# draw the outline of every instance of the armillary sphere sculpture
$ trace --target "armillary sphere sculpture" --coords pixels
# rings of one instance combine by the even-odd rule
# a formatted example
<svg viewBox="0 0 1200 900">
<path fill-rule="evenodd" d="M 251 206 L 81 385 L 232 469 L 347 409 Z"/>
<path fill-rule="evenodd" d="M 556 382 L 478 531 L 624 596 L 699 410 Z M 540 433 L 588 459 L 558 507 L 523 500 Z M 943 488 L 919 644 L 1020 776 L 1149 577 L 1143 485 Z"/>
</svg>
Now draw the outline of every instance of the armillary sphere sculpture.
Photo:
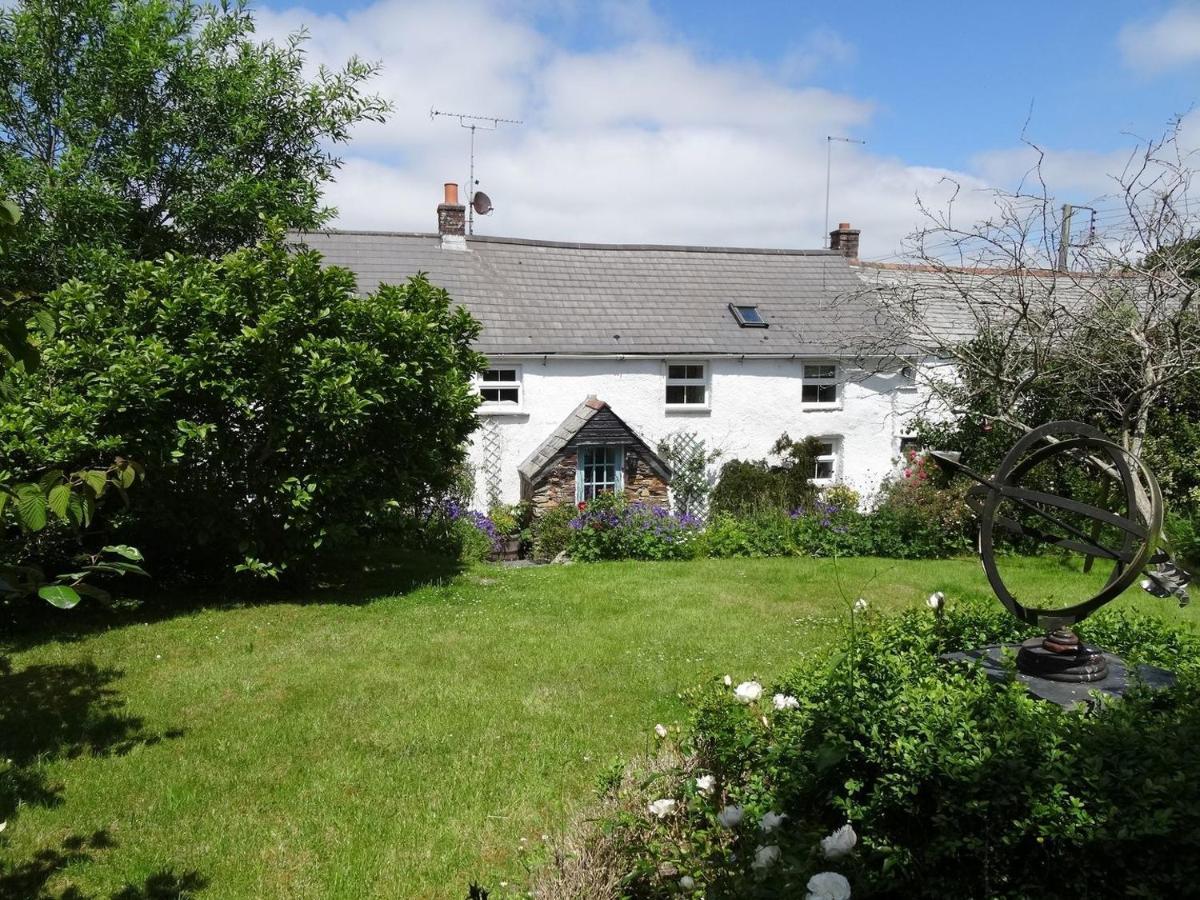
<svg viewBox="0 0 1200 900">
<path fill-rule="evenodd" d="M 1176 597 L 1182 606 L 1188 602 L 1189 574 L 1176 565 L 1162 535 L 1164 511 L 1160 487 L 1153 474 L 1140 459 L 1089 424 L 1058 420 L 1034 429 L 1017 441 L 990 477 L 977 474 L 961 464 L 957 453 L 935 452 L 931 454 L 945 470 L 965 475 L 976 482 L 965 496 L 979 522 L 979 553 L 988 579 L 999 600 L 1018 620 L 1047 629 L 1046 636 L 1028 639 L 1018 648 L 1018 672 L 1063 683 L 1103 681 L 1108 673 L 1104 652 L 1082 643 L 1072 628 L 1142 578 L 1141 587 L 1157 597 Z M 1023 603 L 1010 589 L 998 566 L 997 538 L 1019 544 L 1041 543 L 1083 557 L 1082 572 L 1089 573 L 1097 559 L 1112 564 L 1111 572 L 1090 598 L 1058 608 L 1041 608 Z"/>
</svg>

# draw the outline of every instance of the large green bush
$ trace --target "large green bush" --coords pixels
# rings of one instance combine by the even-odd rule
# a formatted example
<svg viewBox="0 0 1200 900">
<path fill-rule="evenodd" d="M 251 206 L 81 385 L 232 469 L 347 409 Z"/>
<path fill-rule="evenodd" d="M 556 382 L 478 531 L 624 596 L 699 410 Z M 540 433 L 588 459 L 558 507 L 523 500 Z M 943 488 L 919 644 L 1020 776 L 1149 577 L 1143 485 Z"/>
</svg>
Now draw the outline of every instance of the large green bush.
<svg viewBox="0 0 1200 900">
<path fill-rule="evenodd" d="M 117 451 L 141 462 L 147 474 L 138 502 L 125 517 L 119 536 L 141 547 L 155 575 L 178 569 L 214 578 L 237 566 L 266 574 L 302 570 L 324 553 L 341 551 L 392 514 L 419 512 L 452 487 L 466 438 L 476 423 L 470 380 L 484 360 L 470 349 L 480 326 L 423 277 L 359 297 L 352 272 L 323 266 L 314 252 L 291 252 L 278 232 L 261 244 L 214 261 L 172 254 L 157 262 L 100 261 L 88 281 L 72 281 L 47 296 L 44 304 L 59 324 L 55 338 L 42 342 L 42 368 L 14 379 L 15 393 L 0 401 L 0 457 L 20 472 L 101 464 Z"/>
<path fill-rule="evenodd" d="M 718 483 L 712 491 L 710 508 L 714 513 L 743 517 L 753 516 L 766 512 L 788 512 L 811 503 L 819 490 L 812 482 L 816 456 L 820 453 L 818 439 L 811 437 L 795 442 L 785 433 L 774 444 L 770 453 L 779 462 L 731 460 L 722 467 Z"/>
<path fill-rule="evenodd" d="M 612 868 L 632 897 L 802 897 L 810 877 L 827 870 L 849 879 L 855 897 L 1191 897 L 1200 872 L 1200 669 L 1200 641 L 1157 620 L 1104 613 L 1086 623 L 1087 637 L 1136 661 L 1171 666 L 1180 682 L 1167 693 L 1137 692 L 1121 701 L 1068 711 L 1030 697 L 1019 684 L 998 685 L 973 666 L 943 662 L 940 653 L 1025 636 L 1017 622 L 999 609 L 877 619 L 849 610 L 851 633 L 836 651 L 810 659 L 775 686 L 713 684 L 692 694 L 692 726 L 679 747 L 684 762 L 652 776 L 624 778 L 588 850 Z M 821 843 L 848 824 L 856 836 L 849 850 L 849 834 Z"/>
</svg>

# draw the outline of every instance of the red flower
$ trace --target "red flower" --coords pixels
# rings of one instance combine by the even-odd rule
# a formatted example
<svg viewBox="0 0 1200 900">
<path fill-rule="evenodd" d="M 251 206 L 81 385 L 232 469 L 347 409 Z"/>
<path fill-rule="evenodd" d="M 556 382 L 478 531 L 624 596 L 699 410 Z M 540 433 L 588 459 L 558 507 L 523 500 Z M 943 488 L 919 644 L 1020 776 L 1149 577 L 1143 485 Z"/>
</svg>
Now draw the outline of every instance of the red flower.
<svg viewBox="0 0 1200 900">
<path fill-rule="evenodd" d="M 582 511 L 586 509 L 586 501 L 580 501 L 577 505 L 578 510 Z"/>
<path fill-rule="evenodd" d="M 912 471 L 910 468 L 905 468 L 904 471 L 904 477 L 908 478 L 911 477 Z"/>
</svg>

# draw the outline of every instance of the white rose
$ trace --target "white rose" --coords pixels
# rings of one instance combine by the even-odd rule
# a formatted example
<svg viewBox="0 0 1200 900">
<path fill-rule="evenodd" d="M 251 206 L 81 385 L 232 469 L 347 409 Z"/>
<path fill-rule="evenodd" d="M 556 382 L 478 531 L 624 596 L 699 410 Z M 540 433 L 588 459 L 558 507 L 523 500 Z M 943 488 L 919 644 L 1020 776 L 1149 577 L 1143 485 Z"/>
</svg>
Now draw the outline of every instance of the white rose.
<svg viewBox="0 0 1200 900">
<path fill-rule="evenodd" d="M 773 705 L 776 710 L 798 709 L 800 705 L 798 699 L 793 696 L 780 693 L 776 693 L 773 698 Z"/>
<path fill-rule="evenodd" d="M 812 876 L 807 883 L 808 894 L 806 900 L 850 900 L 851 894 L 850 885 L 847 879 L 839 873 L 831 872 L 823 872 Z"/>
<path fill-rule="evenodd" d="M 763 693 L 763 689 L 761 684 L 755 681 L 748 681 L 738 685 L 734 692 L 736 697 L 740 702 L 748 704 L 760 699 Z"/>
<path fill-rule="evenodd" d="M 865 612 L 868 607 L 868 602 L 865 598 L 859 597 L 853 604 L 854 611 L 857 613 Z"/>
<path fill-rule="evenodd" d="M 691 876 L 685 875 L 680 878 L 679 883 L 680 887 L 685 890 L 693 890 L 695 887 L 695 881 Z"/>
<path fill-rule="evenodd" d="M 780 848 L 776 845 L 771 845 L 767 846 L 760 846 L 756 849 L 754 861 L 751 865 L 753 869 L 761 871 L 768 868 L 778 861 L 780 854 Z"/>
<path fill-rule="evenodd" d="M 848 824 L 838 829 L 821 841 L 821 846 L 824 856 L 829 859 L 835 859 L 850 854 L 857 842 L 857 836 L 852 826 Z"/>
<path fill-rule="evenodd" d="M 723 683 L 727 686 L 732 686 L 732 680 L 731 676 L 727 674 L 723 679 Z"/>
<path fill-rule="evenodd" d="M 656 724 L 654 730 L 656 735 L 660 738 L 666 738 L 668 734 L 668 730 L 665 725 L 661 724 Z"/>
<path fill-rule="evenodd" d="M 778 828 L 787 817 L 786 814 L 777 813 L 769 811 L 760 818 L 760 827 L 763 832 L 770 832 Z"/>
<path fill-rule="evenodd" d="M 648 809 L 651 814 L 660 819 L 664 818 L 672 813 L 675 809 L 677 804 L 677 800 L 664 798 L 654 801 L 648 805 Z"/>
<path fill-rule="evenodd" d="M 937 610 L 941 609 L 945 603 L 945 596 L 943 592 L 937 591 L 930 595 L 926 602 L 931 609 Z"/>
<path fill-rule="evenodd" d="M 703 795 L 707 796 L 711 794 L 715 788 L 716 782 L 715 776 L 711 775 L 700 776 L 696 778 L 695 782 L 697 791 Z"/>
<path fill-rule="evenodd" d="M 724 827 L 730 829 L 735 828 L 742 820 L 744 813 L 741 807 L 734 805 L 730 805 L 721 809 L 717 817 L 719 823 Z"/>
</svg>

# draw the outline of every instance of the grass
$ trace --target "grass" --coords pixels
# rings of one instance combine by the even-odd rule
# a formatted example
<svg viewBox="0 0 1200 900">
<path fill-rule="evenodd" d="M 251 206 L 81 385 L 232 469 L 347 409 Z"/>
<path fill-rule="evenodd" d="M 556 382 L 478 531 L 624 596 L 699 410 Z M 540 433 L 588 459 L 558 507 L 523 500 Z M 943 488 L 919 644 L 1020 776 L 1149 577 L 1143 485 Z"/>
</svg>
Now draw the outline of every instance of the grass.
<svg viewBox="0 0 1200 900">
<path fill-rule="evenodd" d="M 364 602 L 312 600 L 193 611 L 165 618 L 114 622 L 67 637 L 27 640 L 9 656 L 10 671 L 0 677 L 0 758 L 0 819 L 9 819 L 0 847 L 0 896 L 155 897 L 198 891 L 204 897 L 463 897 L 472 877 L 494 886 L 522 878 L 522 838 L 535 849 L 544 835 L 564 826 L 613 759 L 651 749 L 655 722 L 676 722 L 684 713 L 678 694 L 708 677 L 772 678 L 835 635 L 846 614 L 837 579 L 851 599 L 861 592 L 878 612 L 919 605 L 933 588 L 957 602 L 994 602 L 977 561 L 911 562 L 810 560 L 710 560 L 691 563 L 621 563 L 528 569 L 475 568 L 451 579 Z M 1020 561 L 1016 570 L 1025 589 L 1049 593 L 1067 573 L 1050 561 Z M 1118 602 L 1189 622 L 1196 617 L 1151 598 Z"/>
</svg>

